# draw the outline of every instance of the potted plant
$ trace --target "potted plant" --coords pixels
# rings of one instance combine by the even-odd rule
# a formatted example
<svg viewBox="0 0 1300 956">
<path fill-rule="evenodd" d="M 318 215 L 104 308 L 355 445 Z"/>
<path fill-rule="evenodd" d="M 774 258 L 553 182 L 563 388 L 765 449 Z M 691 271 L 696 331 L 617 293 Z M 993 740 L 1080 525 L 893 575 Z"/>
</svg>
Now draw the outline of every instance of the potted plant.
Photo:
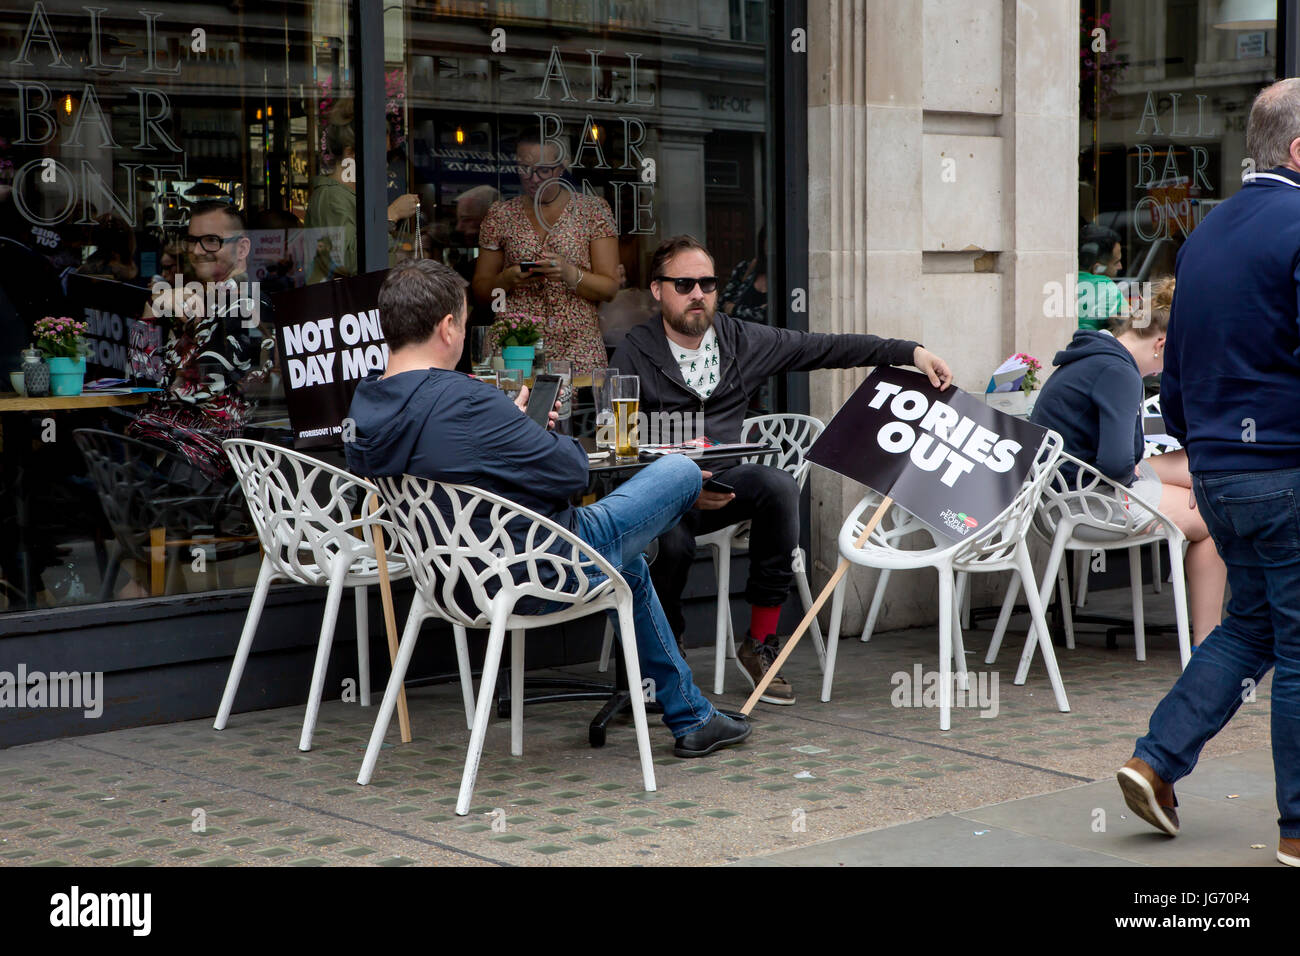
<svg viewBox="0 0 1300 956">
<path fill-rule="evenodd" d="M 505 369 L 520 369 L 525 378 L 531 376 L 535 357 L 535 348 L 541 337 L 541 324 L 531 317 L 519 314 L 503 314 L 498 320 L 495 326 L 497 341 L 501 348 Z"/>
<path fill-rule="evenodd" d="M 81 395 L 86 368 L 84 335 L 87 327 L 85 322 L 77 321 L 67 316 L 59 317 L 48 316 L 35 323 L 36 345 L 48 360 L 51 394 L 55 396 L 74 396 Z"/>
<path fill-rule="evenodd" d="M 994 382 L 990 381 L 989 390 L 985 396 L 986 403 L 1006 414 L 1027 417 L 1032 410 L 1036 397 L 1034 393 L 1038 386 L 1037 372 L 1041 369 L 1041 363 L 1034 357 L 1026 353 L 1015 353 L 1005 361 L 995 374 L 995 379 L 1000 376 L 1003 381 L 1016 381 L 1015 377 L 1019 372 L 1018 387 L 1010 391 L 994 390 Z"/>
</svg>

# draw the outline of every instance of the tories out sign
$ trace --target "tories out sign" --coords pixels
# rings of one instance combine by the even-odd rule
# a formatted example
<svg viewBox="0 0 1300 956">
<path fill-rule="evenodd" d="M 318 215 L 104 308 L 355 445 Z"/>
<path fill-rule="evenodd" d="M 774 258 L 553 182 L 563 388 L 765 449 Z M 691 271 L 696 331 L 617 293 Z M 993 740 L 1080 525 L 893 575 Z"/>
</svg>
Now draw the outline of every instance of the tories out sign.
<svg viewBox="0 0 1300 956">
<path fill-rule="evenodd" d="M 1009 505 L 1025 481 L 1046 431 L 1040 427 L 1001 413 L 954 387 L 941 392 L 921 374 L 891 367 L 876 368 L 837 413 L 809 452 L 808 459 L 891 497 L 901 507 L 950 539 L 961 540 L 975 534 Z"/>
<path fill-rule="evenodd" d="M 141 333 L 152 332 L 154 345 L 161 343 L 161 331 L 158 325 L 141 321 L 149 296 L 148 289 L 113 280 L 70 273 L 66 280 L 71 315 L 87 323 L 86 341 L 88 348 L 86 381 L 103 377 L 124 378 L 130 374 L 129 348 Z"/>
<path fill-rule="evenodd" d="M 372 371 L 387 367 L 388 347 L 384 341 L 377 300 L 387 269 L 277 293 L 272 297 L 277 323 L 276 334 L 288 410 L 296 447 L 305 448 L 338 445 L 343 439 L 343 424 L 358 382 Z"/>
</svg>

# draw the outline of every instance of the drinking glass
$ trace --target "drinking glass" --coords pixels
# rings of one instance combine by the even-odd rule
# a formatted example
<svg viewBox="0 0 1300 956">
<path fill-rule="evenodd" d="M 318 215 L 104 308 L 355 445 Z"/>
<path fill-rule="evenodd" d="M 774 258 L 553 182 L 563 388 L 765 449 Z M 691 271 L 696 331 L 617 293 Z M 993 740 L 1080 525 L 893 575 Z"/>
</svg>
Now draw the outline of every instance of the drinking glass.
<svg viewBox="0 0 1300 956">
<path fill-rule="evenodd" d="M 501 389 L 516 398 L 524 383 L 522 369 L 503 369 L 497 371 L 497 385 Z"/>
<path fill-rule="evenodd" d="M 610 379 L 611 401 L 615 422 L 615 458 L 624 461 L 636 460 L 639 456 L 638 414 L 639 410 L 639 377 L 632 375 L 619 375 Z"/>
<path fill-rule="evenodd" d="M 471 326 L 469 332 L 472 372 L 477 376 L 492 372 L 491 363 L 491 326 Z"/>
<path fill-rule="evenodd" d="M 552 360 L 547 362 L 545 366 L 547 373 L 559 376 L 562 380 L 558 397 L 560 402 L 560 407 L 558 411 L 557 430 L 562 434 L 568 434 L 568 424 L 572 415 L 572 363 L 568 360 Z"/>
<path fill-rule="evenodd" d="M 593 402 L 595 407 L 596 445 L 598 449 L 611 448 L 614 444 L 614 417 L 611 401 L 610 381 L 619 374 L 619 369 L 610 367 L 593 369 L 592 376 Z"/>
</svg>

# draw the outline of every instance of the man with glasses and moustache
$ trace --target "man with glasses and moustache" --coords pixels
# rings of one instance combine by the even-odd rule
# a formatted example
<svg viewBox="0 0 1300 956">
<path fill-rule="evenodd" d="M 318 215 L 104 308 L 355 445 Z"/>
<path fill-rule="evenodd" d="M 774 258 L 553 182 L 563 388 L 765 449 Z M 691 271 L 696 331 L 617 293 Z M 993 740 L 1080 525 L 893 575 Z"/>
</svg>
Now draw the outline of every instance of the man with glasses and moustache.
<svg viewBox="0 0 1300 956">
<path fill-rule="evenodd" d="M 224 201 L 204 201 L 193 206 L 188 227 L 178 240 L 185 267 L 171 288 L 158 287 L 141 328 L 132 330 L 131 361 L 135 374 L 153 378 L 163 390 L 127 430 L 130 436 L 162 444 L 182 454 L 209 478 L 221 476 L 229 468 L 219 442 L 240 434 L 252 408 L 244 392 L 250 384 L 265 382 L 272 360 L 273 336 L 263 336 L 260 352 L 251 335 L 268 307 L 248 283 L 247 262 L 251 246 L 242 213 L 234 206 Z M 184 287 L 192 281 L 201 284 L 201 295 L 188 294 Z"/>
<path fill-rule="evenodd" d="M 750 400 L 768 376 L 816 369 L 911 364 L 927 375 L 933 385 L 946 389 L 953 379 L 948 364 L 915 342 L 854 334 L 814 334 L 760 325 L 717 311 L 717 279 L 712 255 L 696 238 L 681 234 L 663 242 L 652 257 L 650 290 L 661 307 L 662 321 L 655 318 L 630 331 L 610 363 L 623 373 L 640 376 L 640 410 L 649 415 L 676 412 L 684 423 L 703 413 L 704 435 L 714 442 L 738 443 Z M 738 664 L 752 687 L 763 678 L 780 650 L 775 628 L 793 582 L 792 555 L 799 541 L 799 495 L 795 480 L 780 468 L 759 464 L 738 464 L 719 471 L 716 478 L 735 489 L 728 493 L 704 490 L 695 506 L 678 524 L 660 536 L 658 557 L 651 568 L 655 587 L 679 642 L 686 627 L 680 601 L 695 549 L 695 537 L 761 515 L 750 532 L 750 571 L 745 594 L 752 611 L 749 631 L 737 652 Z M 771 704 L 794 704 L 794 693 L 784 677 L 777 676 L 760 699 Z"/>
</svg>

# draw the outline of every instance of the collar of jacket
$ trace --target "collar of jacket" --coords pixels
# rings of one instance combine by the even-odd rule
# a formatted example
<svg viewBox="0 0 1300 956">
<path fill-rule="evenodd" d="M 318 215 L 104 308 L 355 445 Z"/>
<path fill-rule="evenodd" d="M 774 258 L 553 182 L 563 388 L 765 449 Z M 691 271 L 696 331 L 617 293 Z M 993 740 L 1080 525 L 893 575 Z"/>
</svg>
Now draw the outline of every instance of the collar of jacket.
<svg viewBox="0 0 1300 956">
<path fill-rule="evenodd" d="M 678 363 L 671 351 L 671 343 L 667 336 L 661 316 L 658 321 L 648 323 L 645 327 L 650 340 L 651 357 L 667 378 L 698 402 L 700 396 L 684 382 Z M 719 311 L 714 314 L 713 325 L 717 338 L 721 360 L 718 385 L 720 387 L 735 360 L 738 336 L 744 333 L 739 327 L 742 321 Z"/>
<path fill-rule="evenodd" d="M 1296 186 L 1300 186 L 1300 173 L 1285 166 L 1276 166 L 1260 172 L 1267 174 L 1248 177 L 1244 177 L 1245 184 L 1272 185 L 1277 183 L 1277 179 L 1271 177 L 1279 177 L 1287 180 Z"/>
</svg>

